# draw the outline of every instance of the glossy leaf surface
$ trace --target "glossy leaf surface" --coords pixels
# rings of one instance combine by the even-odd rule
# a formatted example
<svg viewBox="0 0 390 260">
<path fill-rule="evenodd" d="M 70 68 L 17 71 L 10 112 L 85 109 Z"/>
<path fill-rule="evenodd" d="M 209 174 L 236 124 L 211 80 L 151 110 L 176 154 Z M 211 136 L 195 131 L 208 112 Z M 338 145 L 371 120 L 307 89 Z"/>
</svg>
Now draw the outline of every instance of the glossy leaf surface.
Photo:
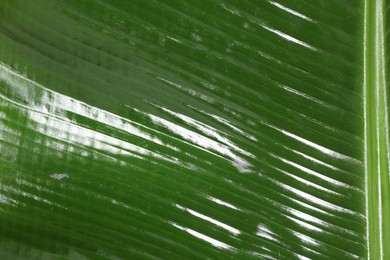
<svg viewBox="0 0 390 260">
<path fill-rule="evenodd" d="M 170 1 L 118 0 L 1 0 L 0 6 L 0 254 L 2 259 L 13 258 L 127 259 L 131 258 L 308 259 L 390 259 L 390 227 L 389 152 L 387 70 L 387 2 L 365 0 L 239 0 Z"/>
</svg>

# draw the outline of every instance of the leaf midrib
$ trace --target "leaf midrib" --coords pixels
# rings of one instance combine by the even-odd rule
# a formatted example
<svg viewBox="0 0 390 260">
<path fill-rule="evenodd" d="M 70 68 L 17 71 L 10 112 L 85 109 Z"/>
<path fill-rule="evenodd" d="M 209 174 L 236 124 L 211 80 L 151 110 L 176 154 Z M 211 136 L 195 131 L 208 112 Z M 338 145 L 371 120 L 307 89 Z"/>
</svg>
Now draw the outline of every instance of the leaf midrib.
<svg viewBox="0 0 390 260">
<path fill-rule="evenodd" d="M 387 259 L 390 255 L 390 241 L 389 232 L 390 223 L 389 186 L 389 169 L 388 164 L 389 158 L 388 121 L 387 112 L 386 87 L 385 36 L 385 0 L 365 0 L 364 31 L 364 101 L 365 127 L 365 156 L 366 198 L 367 232 L 367 239 L 368 259 Z"/>
</svg>

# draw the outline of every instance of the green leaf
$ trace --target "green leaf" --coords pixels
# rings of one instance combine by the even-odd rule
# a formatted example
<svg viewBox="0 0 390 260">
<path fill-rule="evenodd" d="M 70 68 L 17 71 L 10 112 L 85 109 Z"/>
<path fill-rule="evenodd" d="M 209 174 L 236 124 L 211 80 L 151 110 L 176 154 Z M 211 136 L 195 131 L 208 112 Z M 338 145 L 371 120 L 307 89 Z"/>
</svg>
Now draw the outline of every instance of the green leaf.
<svg viewBox="0 0 390 260">
<path fill-rule="evenodd" d="M 388 68 L 389 0 L 204 0 L 200 1 L 118 0 L 2 0 L 0 8 L 0 259 L 127 259 L 131 258 L 172 259 L 181 258 L 298 259 L 390 259 L 390 166 Z"/>
</svg>

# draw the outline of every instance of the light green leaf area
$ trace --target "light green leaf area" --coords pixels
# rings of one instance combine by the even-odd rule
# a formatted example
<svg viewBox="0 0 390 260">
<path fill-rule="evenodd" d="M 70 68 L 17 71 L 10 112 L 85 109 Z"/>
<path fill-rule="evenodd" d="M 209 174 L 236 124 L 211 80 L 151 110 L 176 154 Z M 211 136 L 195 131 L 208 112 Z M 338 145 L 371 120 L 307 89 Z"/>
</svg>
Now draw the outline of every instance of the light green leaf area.
<svg viewBox="0 0 390 260">
<path fill-rule="evenodd" d="M 161 0 L 0 0 L 0 259 L 7 259 L 351 259 L 390 259 L 390 213 L 388 87 L 388 35 L 389 2 L 385 0 L 206 0 L 199 1 Z"/>
</svg>

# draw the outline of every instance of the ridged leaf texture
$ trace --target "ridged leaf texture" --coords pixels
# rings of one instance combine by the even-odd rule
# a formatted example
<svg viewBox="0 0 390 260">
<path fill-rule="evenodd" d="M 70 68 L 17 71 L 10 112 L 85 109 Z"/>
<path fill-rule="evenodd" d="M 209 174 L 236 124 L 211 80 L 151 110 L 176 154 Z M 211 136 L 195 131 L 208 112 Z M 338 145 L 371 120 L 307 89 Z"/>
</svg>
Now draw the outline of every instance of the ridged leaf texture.
<svg viewBox="0 0 390 260">
<path fill-rule="evenodd" d="M 204 0 L 200 1 L 164 0 L 0 0 L 0 258 L 6 259 L 310 259 L 390 259 L 390 222 L 388 66 L 389 0 Z"/>
</svg>

